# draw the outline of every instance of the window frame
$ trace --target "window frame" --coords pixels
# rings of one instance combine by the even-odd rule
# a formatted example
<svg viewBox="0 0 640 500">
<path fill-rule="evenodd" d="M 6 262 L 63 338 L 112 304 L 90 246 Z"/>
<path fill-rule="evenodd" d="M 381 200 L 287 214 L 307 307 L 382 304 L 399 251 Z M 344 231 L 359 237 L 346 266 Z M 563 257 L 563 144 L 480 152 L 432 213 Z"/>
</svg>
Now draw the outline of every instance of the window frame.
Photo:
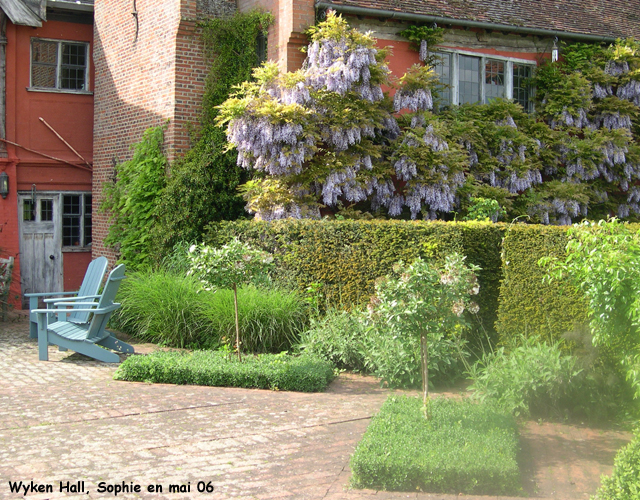
<svg viewBox="0 0 640 500">
<path fill-rule="evenodd" d="M 67 40 L 38 37 L 31 37 L 29 46 L 30 50 L 29 83 L 28 91 L 76 94 L 86 94 L 90 95 L 94 93 L 90 90 L 90 85 L 91 47 L 91 43 L 80 40 Z M 57 47 L 56 52 L 56 68 L 55 75 L 56 87 L 33 86 L 33 67 L 34 63 L 33 56 L 33 41 L 38 41 L 56 43 Z M 61 87 L 61 70 L 63 66 L 62 59 L 62 52 L 64 44 L 73 45 L 83 45 L 85 49 L 84 82 L 84 89 L 70 89 Z"/>
<path fill-rule="evenodd" d="M 91 197 L 90 205 L 93 213 L 93 193 L 84 191 L 70 192 L 60 192 L 59 210 L 60 216 L 60 229 L 62 252 L 77 251 L 86 251 L 92 249 L 92 242 L 86 242 L 86 222 L 87 216 L 86 209 L 87 203 L 86 196 Z M 80 245 L 64 245 L 65 236 L 64 232 L 65 226 L 65 217 L 79 217 Z M 80 196 L 80 214 L 65 214 L 64 205 L 65 196 Z M 89 214 L 92 220 L 92 213 Z M 90 237 L 92 241 L 92 236 L 90 232 Z"/>
<path fill-rule="evenodd" d="M 513 91 L 513 64 L 531 67 L 532 75 L 537 66 L 536 61 L 526 59 L 489 54 L 465 50 L 453 49 L 445 47 L 437 47 L 432 54 L 437 57 L 441 54 L 445 54 L 449 55 L 450 66 L 449 70 L 450 82 L 445 84 L 449 85 L 449 102 L 441 102 L 439 106 L 460 105 L 460 69 L 459 64 L 460 56 L 467 56 L 474 57 L 479 59 L 479 94 L 480 98 L 479 103 L 487 103 L 486 88 L 486 64 L 490 61 L 496 61 L 504 64 L 504 79 L 505 99 L 513 99 L 514 92 Z M 525 109 L 526 112 L 533 112 L 533 98 L 535 90 L 532 86 L 529 95 L 529 109 Z M 495 96 L 490 96 L 490 98 L 495 98 Z"/>
</svg>

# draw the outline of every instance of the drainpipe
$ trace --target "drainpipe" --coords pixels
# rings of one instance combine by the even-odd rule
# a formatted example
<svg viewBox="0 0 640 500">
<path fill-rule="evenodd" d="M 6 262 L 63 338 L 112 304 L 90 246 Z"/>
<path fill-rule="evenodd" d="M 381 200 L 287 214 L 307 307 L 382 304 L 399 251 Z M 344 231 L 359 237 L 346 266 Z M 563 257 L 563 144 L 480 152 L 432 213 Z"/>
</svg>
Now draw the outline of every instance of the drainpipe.
<svg viewBox="0 0 640 500">
<path fill-rule="evenodd" d="M 557 37 L 561 39 L 579 40 L 589 42 L 612 43 L 616 41 L 615 37 L 576 33 L 554 30 L 521 27 L 488 22 L 468 20 L 461 20 L 439 16 L 420 14 L 415 14 L 347 5 L 337 4 L 321 1 L 314 4 L 317 10 L 332 9 L 339 13 L 361 16 L 378 17 L 404 21 L 410 21 L 424 23 L 436 23 L 440 25 L 451 25 L 497 31 L 502 31 L 547 37 Z"/>
</svg>

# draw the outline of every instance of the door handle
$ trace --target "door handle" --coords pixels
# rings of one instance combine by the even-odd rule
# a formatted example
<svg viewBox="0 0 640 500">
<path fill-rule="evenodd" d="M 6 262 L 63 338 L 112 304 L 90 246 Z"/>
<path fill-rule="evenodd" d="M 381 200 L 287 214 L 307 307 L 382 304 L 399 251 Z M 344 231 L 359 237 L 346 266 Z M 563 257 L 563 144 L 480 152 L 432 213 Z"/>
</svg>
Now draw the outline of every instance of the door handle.
<svg viewBox="0 0 640 500">
<path fill-rule="evenodd" d="M 50 260 L 54 260 L 55 259 L 54 255 L 50 255 L 49 258 Z"/>
</svg>

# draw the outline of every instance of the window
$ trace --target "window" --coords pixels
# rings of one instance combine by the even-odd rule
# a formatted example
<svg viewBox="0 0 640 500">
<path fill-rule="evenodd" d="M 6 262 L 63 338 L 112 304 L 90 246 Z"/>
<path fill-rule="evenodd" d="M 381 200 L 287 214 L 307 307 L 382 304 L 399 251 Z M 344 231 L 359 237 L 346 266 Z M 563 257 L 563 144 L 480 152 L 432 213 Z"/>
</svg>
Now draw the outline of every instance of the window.
<svg viewBox="0 0 640 500">
<path fill-rule="evenodd" d="M 92 224 L 91 220 L 92 212 L 92 196 L 89 194 L 74 194 L 70 195 L 63 195 L 62 226 L 62 246 L 85 247 L 91 245 L 91 230 Z"/>
<path fill-rule="evenodd" d="M 60 41 L 32 38 L 31 45 L 31 87 L 39 89 L 53 89 L 71 91 L 88 91 L 87 73 L 88 69 L 88 43 Z"/>
<path fill-rule="evenodd" d="M 532 111 L 532 91 L 529 81 L 533 74 L 534 64 L 514 59 L 489 57 L 470 53 L 448 52 L 440 52 L 433 55 L 437 55 L 434 70 L 439 77 L 442 85 L 438 91 L 439 95 L 438 102 L 439 106 L 481 102 L 486 103 L 495 98 L 505 98 L 512 99 L 522 105 L 526 111 Z"/>
</svg>

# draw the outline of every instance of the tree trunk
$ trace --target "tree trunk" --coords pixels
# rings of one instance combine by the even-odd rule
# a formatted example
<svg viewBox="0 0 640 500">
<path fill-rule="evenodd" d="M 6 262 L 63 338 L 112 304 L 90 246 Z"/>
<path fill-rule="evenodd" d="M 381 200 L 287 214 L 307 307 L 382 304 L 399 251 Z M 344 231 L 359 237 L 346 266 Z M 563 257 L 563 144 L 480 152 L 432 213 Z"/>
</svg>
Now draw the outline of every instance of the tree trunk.
<svg viewBox="0 0 640 500">
<path fill-rule="evenodd" d="M 238 310 L 237 287 L 235 283 L 233 284 L 234 300 L 235 315 L 236 337 L 236 347 L 239 361 L 242 361 L 241 357 L 240 340 L 239 319 Z"/>
<path fill-rule="evenodd" d="M 425 411 L 425 416 L 428 420 L 429 417 L 428 402 L 429 402 L 428 387 L 428 348 L 426 334 L 422 333 L 421 336 L 421 355 L 422 381 L 423 403 Z"/>
</svg>

